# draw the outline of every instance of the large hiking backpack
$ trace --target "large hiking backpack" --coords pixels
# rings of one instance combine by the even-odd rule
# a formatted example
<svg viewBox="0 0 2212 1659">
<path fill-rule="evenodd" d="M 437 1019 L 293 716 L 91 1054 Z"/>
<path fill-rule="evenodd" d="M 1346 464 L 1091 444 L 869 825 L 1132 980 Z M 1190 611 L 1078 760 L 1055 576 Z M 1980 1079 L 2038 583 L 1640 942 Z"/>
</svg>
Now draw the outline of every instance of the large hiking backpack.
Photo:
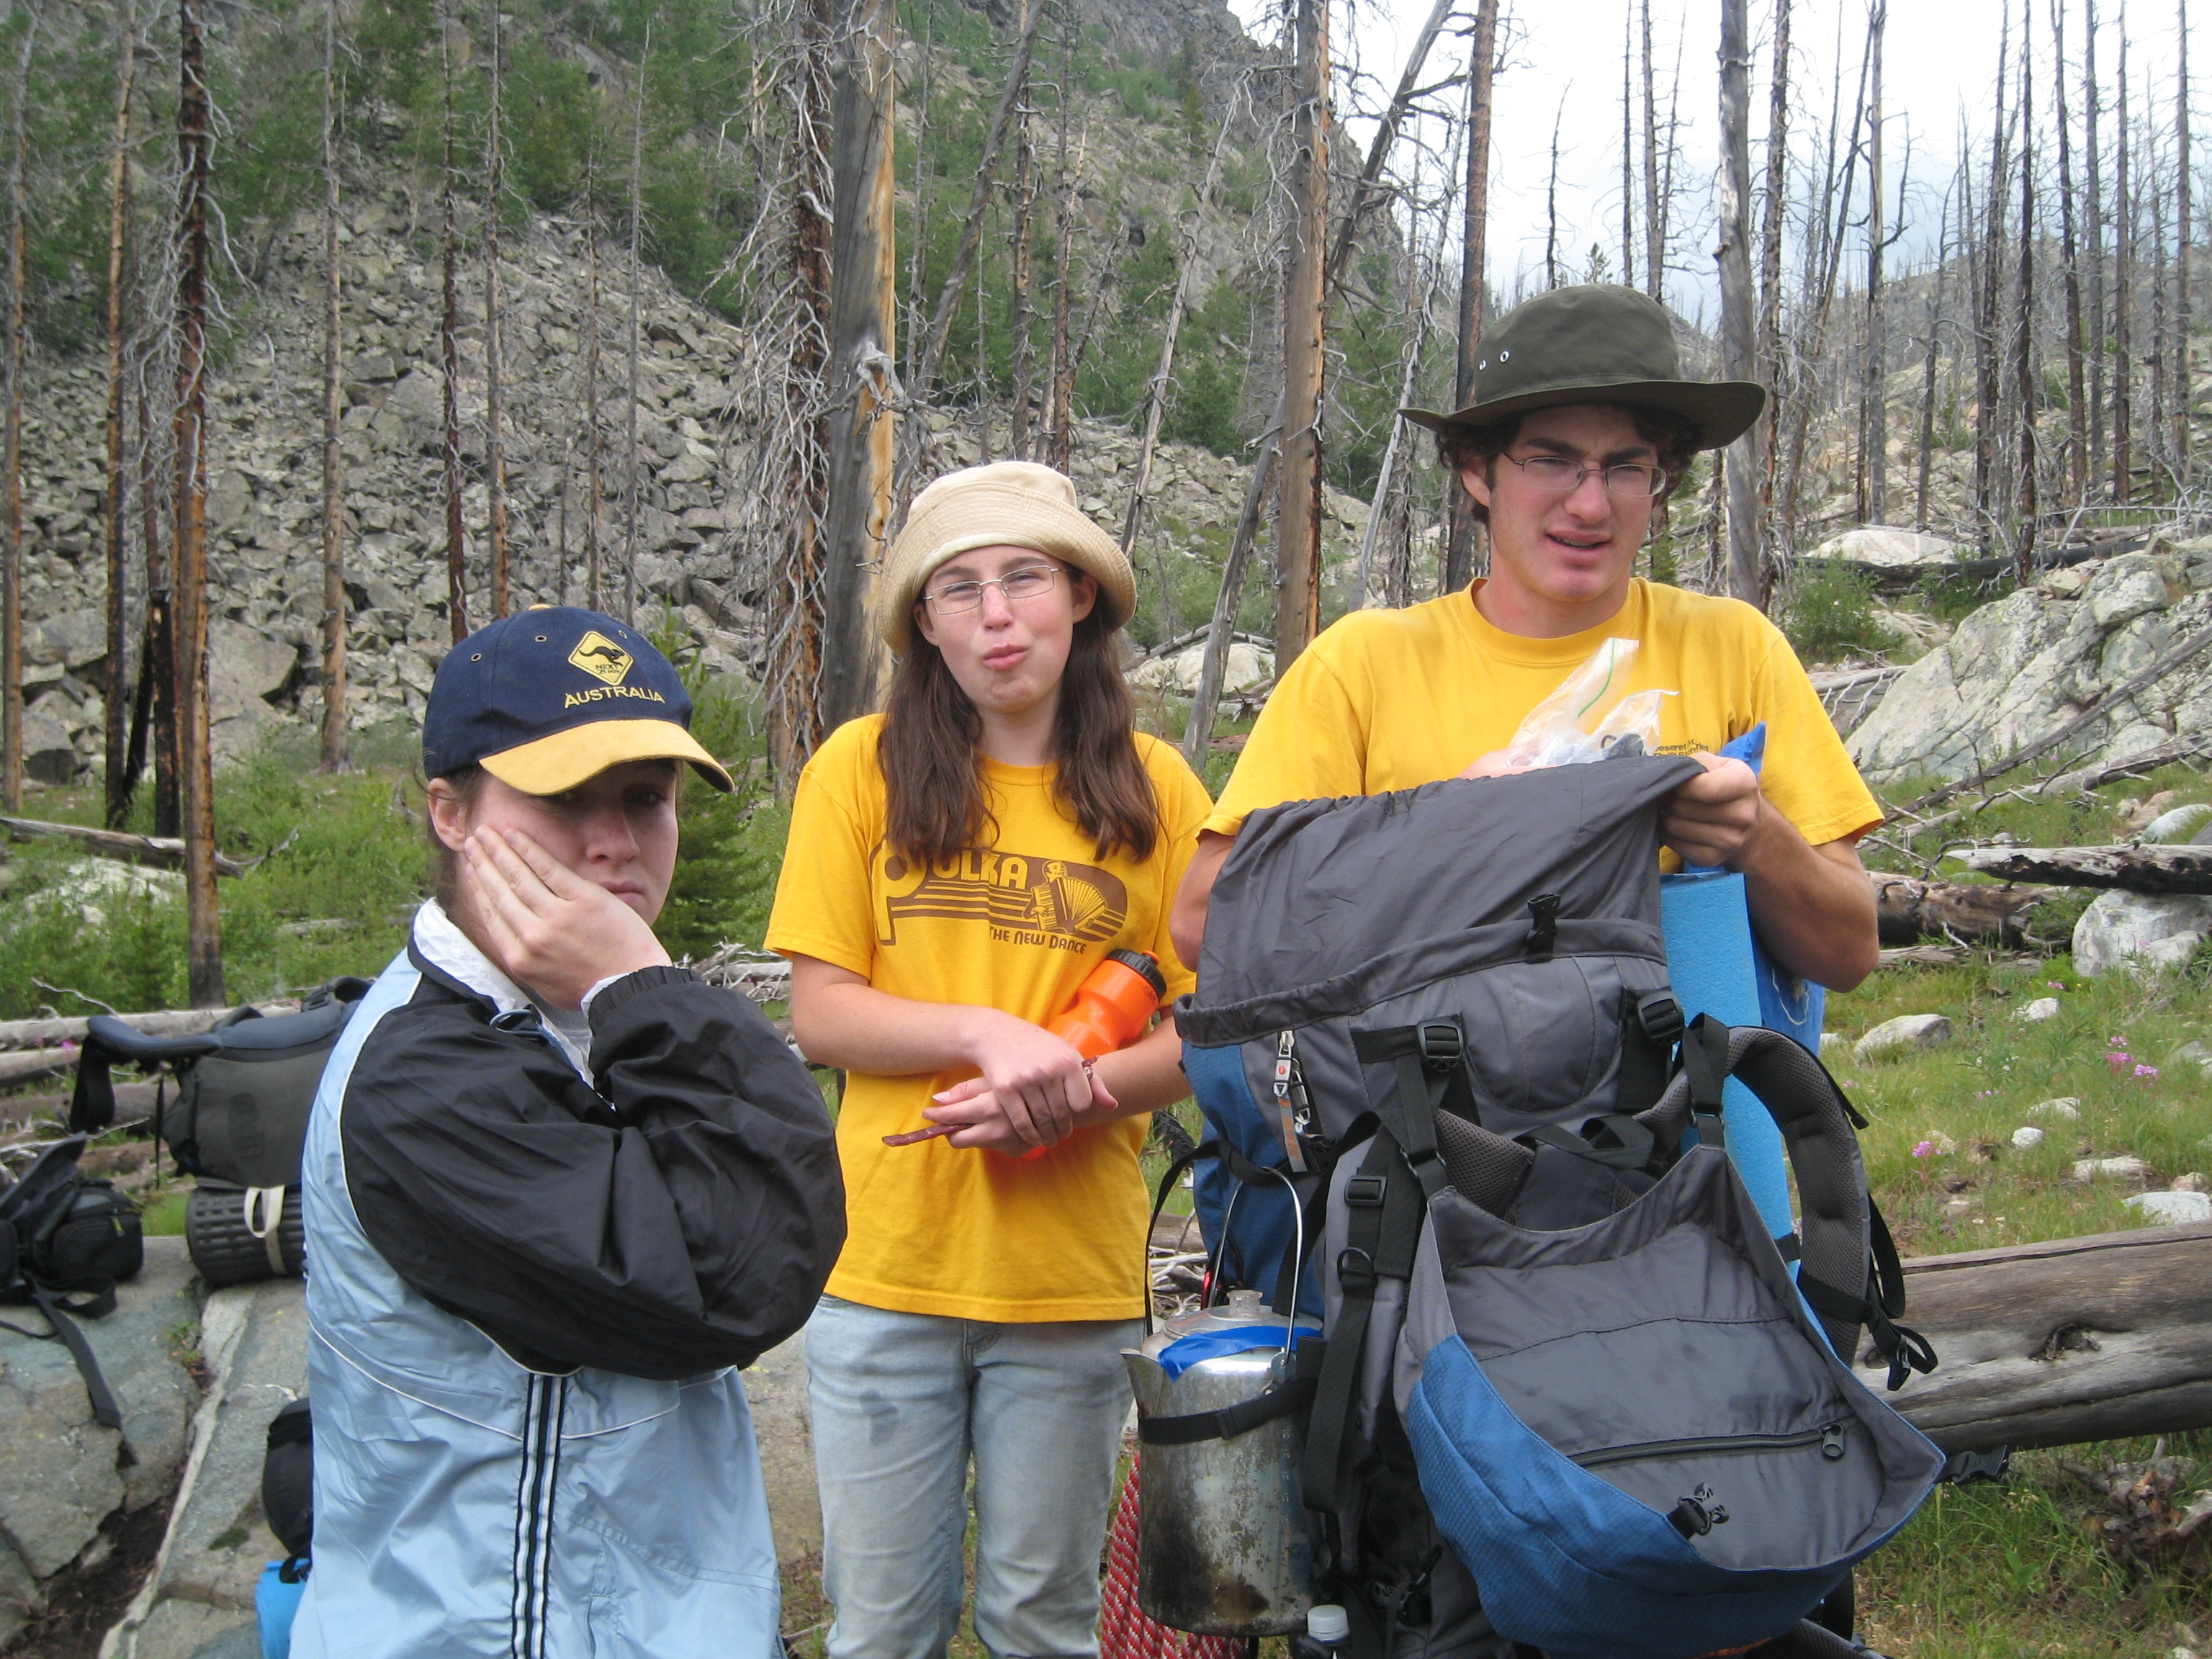
<svg viewBox="0 0 2212 1659">
<path fill-rule="evenodd" d="M 97 1133 L 112 1126 L 116 1107 L 110 1067 L 118 1061 L 166 1069 L 176 1078 L 176 1097 L 167 1098 L 166 1077 L 158 1090 L 153 1127 L 156 1141 L 166 1140 L 179 1167 L 198 1178 L 186 1206 L 185 1236 L 191 1260 L 211 1286 L 305 1271 L 300 1192 L 301 1156 L 308 1119 L 325 1063 L 370 981 L 347 976 L 311 993 L 297 1012 L 265 1017 L 246 1006 L 208 1032 L 178 1037 L 149 1036 L 118 1018 L 97 1015 L 88 1022 L 72 1097 L 70 1122 L 74 1132 Z"/>
<path fill-rule="evenodd" d="M 1315 1525 L 1322 1595 L 1347 1606 L 1358 1656 L 1683 1659 L 1780 1638 L 1848 1587 L 1850 1567 L 1902 1524 L 1932 1485 L 1943 1458 L 1851 1373 L 1862 1328 L 1892 1363 L 1892 1386 L 1934 1358 L 1899 1326 L 1900 1276 L 1868 1195 L 1848 1103 L 1811 1054 L 1783 1036 L 1701 1020 L 1686 1030 L 1671 991 L 1659 921 L 1656 821 L 1660 799 L 1697 771 L 1692 760 L 1635 757 L 1334 802 L 1293 803 L 1249 819 L 1214 888 L 1198 991 L 1177 1006 L 1187 1064 L 1218 1150 L 1196 1182 L 1220 1287 L 1237 1279 L 1327 1314 L 1326 1342 L 1301 1345 L 1302 1390 L 1312 1391 L 1304 1498 Z M 1804 1208 L 1802 1237 L 1771 1237 L 1726 1157 L 1723 1088 L 1743 1083 L 1781 1129 Z"/>
</svg>

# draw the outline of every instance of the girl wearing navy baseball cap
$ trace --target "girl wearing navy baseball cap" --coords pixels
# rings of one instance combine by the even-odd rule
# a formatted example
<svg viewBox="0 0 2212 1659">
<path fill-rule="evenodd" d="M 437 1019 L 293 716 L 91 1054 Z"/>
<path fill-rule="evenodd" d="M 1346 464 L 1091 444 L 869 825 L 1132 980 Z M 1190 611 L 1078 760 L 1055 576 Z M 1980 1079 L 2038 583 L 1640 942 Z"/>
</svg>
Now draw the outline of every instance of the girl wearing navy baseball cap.
<svg viewBox="0 0 2212 1659">
<path fill-rule="evenodd" d="M 843 1194 L 829 1121 L 809 1075 L 751 1004 L 673 965 L 652 930 L 674 871 L 677 787 L 685 765 L 724 790 L 730 778 L 690 733 L 690 702 L 672 665 L 631 627 L 586 610 L 543 607 L 499 620 L 456 645 L 439 668 L 426 716 L 423 748 L 440 889 L 349 1024 L 319 1087 L 303 1161 L 317 1494 L 313 1573 L 292 1635 L 299 1656 L 781 1655 L 776 1561 L 740 1369 L 804 1322 L 843 1241 Z"/>
</svg>

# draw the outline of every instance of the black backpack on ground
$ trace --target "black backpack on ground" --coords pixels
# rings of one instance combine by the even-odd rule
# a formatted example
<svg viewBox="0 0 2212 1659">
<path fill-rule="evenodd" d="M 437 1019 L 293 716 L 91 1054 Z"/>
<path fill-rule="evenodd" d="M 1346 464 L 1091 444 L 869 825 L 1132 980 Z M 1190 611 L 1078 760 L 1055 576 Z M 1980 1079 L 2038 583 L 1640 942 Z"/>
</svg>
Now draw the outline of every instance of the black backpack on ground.
<svg viewBox="0 0 2212 1659">
<path fill-rule="evenodd" d="M 2 1320 L 0 1327 L 39 1340 L 60 1340 L 69 1348 L 86 1383 L 96 1422 L 120 1430 L 121 1410 L 73 1316 L 97 1319 L 114 1310 L 118 1282 L 136 1276 L 144 1262 L 142 1226 L 136 1206 L 106 1181 L 86 1178 L 76 1167 L 88 1138 L 79 1133 L 47 1146 L 18 1181 L 0 1192 L 0 1302 L 37 1305 L 53 1328 L 45 1333 Z"/>
<path fill-rule="evenodd" d="M 296 1013 L 264 1017 L 247 1006 L 209 1032 L 182 1037 L 151 1036 L 112 1017 L 97 1016 L 89 1020 L 70 1111 L 71 1130 L 96 1134 L 112 1125 L 116 1106 L 110 1067 L 118 1061 L 168 1069 L 178 1080 L 174 1100 L 158 1091 L 153 1128 L 157 1141 L 167 1141 L 179 1167 L 198 1179 L 187 1204 L 185 1233 L 193 1263 L 211 1286 L 304 1272 L 299 1190 L 301 1155 L 309 1114 L 325 1062 L 370 981 L 348 976 L 312 993 Z"/>
</svg>

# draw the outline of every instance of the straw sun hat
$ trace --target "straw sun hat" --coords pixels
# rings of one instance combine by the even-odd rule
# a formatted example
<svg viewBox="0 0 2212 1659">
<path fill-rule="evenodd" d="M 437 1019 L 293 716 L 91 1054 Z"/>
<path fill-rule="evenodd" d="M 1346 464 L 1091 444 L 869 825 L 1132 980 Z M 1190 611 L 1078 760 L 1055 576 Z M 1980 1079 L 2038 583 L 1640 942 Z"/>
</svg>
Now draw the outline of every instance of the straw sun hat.
<svg viewBox="0 0 2212 1659">
<path fill-rule="evenodd" d="M 1135 607 L 1133 569 L 1117 544 L 1079 509 L 1074 483 L 1064 474 L 1039 464 L 1010 460 L 957 471 L 934 481 L 914 500 L 906 526 L 886 558 L 878 587 L 875 620 L 878 632 L 896 653 L 908 648 L 913 608 L 930 575 L 959 554 L 986 547 L 1011 546 L 1031 548 L 1092 575 L 1099 585 L 1098 602 L 1114 627 L 1127 623 Z"/>
</svg>

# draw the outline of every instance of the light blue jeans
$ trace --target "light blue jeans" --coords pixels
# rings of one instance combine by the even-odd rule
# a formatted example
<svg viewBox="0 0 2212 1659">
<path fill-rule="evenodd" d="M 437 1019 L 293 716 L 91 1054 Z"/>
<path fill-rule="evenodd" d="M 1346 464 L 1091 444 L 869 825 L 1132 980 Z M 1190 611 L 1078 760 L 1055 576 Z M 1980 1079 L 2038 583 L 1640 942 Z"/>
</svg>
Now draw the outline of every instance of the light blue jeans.
<svg viewBox="0 0 2212 1659">
<path fill-rule="evenodd" d="M 1098 1653 L 1099 1571 L 1118 1446 L 1132 1396 L 1121 1352 L 1142 1341 L 1141 1321 L 998 1323 L 884 1310 L 824 1296 L 805 1331 L 811 1417 L 824 1529 L 824 1589 L 836 1613 L 828 1639 L 830 1659 L 942 1659 L 959 1626 L 968 1464 L 973 1455 L 976 1529 L 975 1633 L 995 1659 L 1091 1659 Z"/>
</svg>

